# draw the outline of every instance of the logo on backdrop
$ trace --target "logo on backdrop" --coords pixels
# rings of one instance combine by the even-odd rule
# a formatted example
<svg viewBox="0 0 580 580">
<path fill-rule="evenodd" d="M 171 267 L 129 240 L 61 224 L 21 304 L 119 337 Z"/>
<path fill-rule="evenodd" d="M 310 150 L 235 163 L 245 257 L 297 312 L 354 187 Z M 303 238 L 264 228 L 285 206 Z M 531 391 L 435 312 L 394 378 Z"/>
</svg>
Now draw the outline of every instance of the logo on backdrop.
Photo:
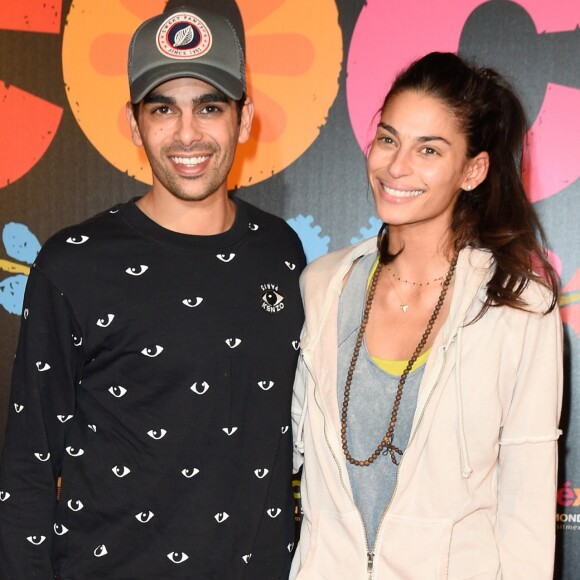
<svg viewBox="0 0 580 580">
<path fill-rule="evenodd" d="M 557 490 L 557 502 L 558 510 L 556 516 L 556 528 L 559 530 L 574 531 L 580 531 L 580 486 L 576 486 L 569 479 Z M 560 508 L 568 508 L 566 511 L 561 510 Z M 570 508 L 576 508 L 571 510 Z"/>
</svg>

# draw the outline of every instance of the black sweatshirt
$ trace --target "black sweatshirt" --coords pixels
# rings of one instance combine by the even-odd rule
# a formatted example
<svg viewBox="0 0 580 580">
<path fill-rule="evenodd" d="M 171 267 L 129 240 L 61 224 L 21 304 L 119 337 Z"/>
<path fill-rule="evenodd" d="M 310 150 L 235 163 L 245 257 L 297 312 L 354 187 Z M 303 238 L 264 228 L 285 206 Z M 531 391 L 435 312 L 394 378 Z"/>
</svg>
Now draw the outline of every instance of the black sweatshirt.
<svg viewBox="0 0 580 580">
<path fill-rule="evenodd" d="M 229 231 L 215 236 L 191 236 L 168 231 L 147 218 L 131 201 L 54 235 L 41 250 L 27 283 L 19 344 L 15 360 L 6 441 L 0 477 L 0 578 L 6 580 L 51 579 L 56 574 L 60 580 L 197 579 L 232 579 L 271 580 L 288 577 L 294 538 L 291 478 L 291 443 L 290 400 L 303 316 L 297 280 L 306 260 L 299 239 L 285 222 L 239 200 L 235 222 Z M 60 499 L 56 501 L 57 476 L 63 477 Z"/>
</svg>

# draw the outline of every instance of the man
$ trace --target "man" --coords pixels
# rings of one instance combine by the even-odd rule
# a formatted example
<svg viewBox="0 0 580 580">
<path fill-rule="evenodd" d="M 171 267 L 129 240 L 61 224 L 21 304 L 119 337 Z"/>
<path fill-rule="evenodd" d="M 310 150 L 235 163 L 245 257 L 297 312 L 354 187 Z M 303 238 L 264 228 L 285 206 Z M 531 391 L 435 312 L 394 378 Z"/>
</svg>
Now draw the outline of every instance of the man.
<svg viewBox="0 0 580 580">
<path fill-rule="evenodd" d="M 130 101 L 126 110 L 134 143 L 145 148 L 154 176 L 149 193 L 54 235 L 42 249 L 29 278 L 14 369 L 9 418 L 0 484 L 0 576 L 4 579 L 219 579 L 271 580 L 288 577 L 293 543 L 290 402 L 302 316 L 297 280 L 306 260 L 298 238 L 284 222 L 228 195 L 226 182 L 237 144 L 248 140 L 254 105 L 245 92 L 244 57 L 237 34 L 227 19 L 211 11 L 180 7 L 150 19 L 135 32 L 129 50 Z M 63 482 L 56 501 L 58 476 Z"/>
</svg>

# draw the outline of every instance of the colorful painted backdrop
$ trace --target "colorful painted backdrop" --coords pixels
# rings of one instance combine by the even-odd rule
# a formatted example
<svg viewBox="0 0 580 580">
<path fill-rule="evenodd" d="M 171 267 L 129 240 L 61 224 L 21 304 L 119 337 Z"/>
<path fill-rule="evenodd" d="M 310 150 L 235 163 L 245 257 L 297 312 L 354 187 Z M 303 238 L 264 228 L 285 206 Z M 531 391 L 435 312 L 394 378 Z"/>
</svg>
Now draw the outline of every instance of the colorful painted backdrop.
<svg viewBox="0 0 580 580">
<path fill-rule="evenodd" d="M 256 103 L 257 116 L 251 141 L 241 148 L 229 184 L 243 198 L 285 218 L 301 237 L 309 260 L 376 233 L 379 227 L 365 179 L 363 151 L 372 133 L 373 119 L 393 75 L 412 59 L 432 50 L 454 51 L 501 70 L 521 92 L 530 124 L 526 181 L 548 235 L 552 259 L 562 278 L 563 293 L 560 305 L 566 333 L 566 390 L 558 497 L 558 577 L 576 579 L 580 561 L 580 241 L 578 200 L 580 189 L 580 7 L 578 0 L 449 0 L 443 3 L 424 0 L 237 0 L 246 28 L 249 91 Z M 29 269 L 42 243 L 55 231 L 147 190 L 151 178 L 143 153 L 132 147 L 123 111 L 127 98 L 126 57 L 130 34 L 141 21 L 164 8 L 166 0 L 3 0 L 0 9 L 0 340 L 0 433 L 3 433 L 8 401 L 10 368 L 17 339 L 22 298 Z M 226 10 L 233 0 L 207 0 L 210 5 Z"/>
</svg>

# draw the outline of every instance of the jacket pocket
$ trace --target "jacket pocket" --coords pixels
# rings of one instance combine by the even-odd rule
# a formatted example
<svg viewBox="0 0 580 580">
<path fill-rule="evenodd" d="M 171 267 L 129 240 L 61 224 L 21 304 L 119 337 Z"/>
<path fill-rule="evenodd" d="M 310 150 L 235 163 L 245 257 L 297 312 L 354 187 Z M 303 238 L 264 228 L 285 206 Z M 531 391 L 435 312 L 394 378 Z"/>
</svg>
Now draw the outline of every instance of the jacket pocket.
<svg viewBox="0 0 580 580">
<path fill-rule="evenodd" d="M 439 580 L 448 578 L 448 569 L 451 535 L 453 524 L 451 520 L 441 519 L 414 518 L 392 515 L 385 518 L 381 526 L 374 558 L 374 580 L 417 580 Z"/>
<path fill-rule="evenodd" d="M 299 548 L 302 563 L 295 580 L 335 580 L 344 579 L 355 580 L 361 578 L 366 578 L 366 562 L 367 556 L 362 523 L 357 512 L 353 511 L 345 513 L 339 513 L 327 511 L 317 511 L 310 520 L 305 519 L 303 523 Z"/>
</svg>

